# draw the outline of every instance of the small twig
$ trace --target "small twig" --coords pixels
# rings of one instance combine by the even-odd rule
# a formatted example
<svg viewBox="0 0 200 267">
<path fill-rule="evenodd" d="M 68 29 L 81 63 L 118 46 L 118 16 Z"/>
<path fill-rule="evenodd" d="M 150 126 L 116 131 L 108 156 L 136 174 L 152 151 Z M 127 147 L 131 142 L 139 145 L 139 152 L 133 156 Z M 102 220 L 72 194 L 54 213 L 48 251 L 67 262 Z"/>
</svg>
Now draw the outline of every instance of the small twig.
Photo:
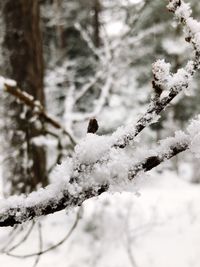
<svg viewBox="0 0 200 267">
<path fill-rule="evenodd" d="M 29 229 L 22 239 L 6 251 L 5 250 L 6 253 L 9 252 L 13 251 L 15 249 L 25 242 L 27 240 L 33 229 L 35 224 L 35 222 L 33 221 L 30 228 Z"/>
<path fill-rule="evenodd" d="M 54 137 L 59 140 L 60 140 L 60 136 L 57 134 L 49 130 L 47 130 L 45 129 L 44 133 L 45 135 L 49 135 Z"/>
<path fill-rule="evenodd" d="M 133 255 L 131 248 L 131 244 L 127 242 L 127 254 L 128 256 L 132 267 L 137 267 L 138 265 L 137 266 L 136 261 Z"/>
<path fill-rule="evenodd" d="M 43 246 L 42 229 L 41 222 L 38 223 L 38 227 L 39 241 L 39 247 L 41 253 Z M 38 254 L 34 263 L 33 267 L 36 267 L 38 264 L 40 260 L 41 254 L 39 254 L 39 256 Z"/>
<path fill-rule="evenodd" d="M 59 150 L 59 152 L 54 163 L 52 165 L 48 170 L 49 171 L 47 171 L 50 176 L 51 173 L 57 165 L 58 164 L 60 163 L 63 157 L 62 148 L 58 148 Z"/>
<path fill-rule="evenodd" d="M 42 255 L 56 248 L 64 243 L 71 235 L 77 226 L 82 216 L 82 207 L 80 207 L 77 213 L 75 221 L 71 228 L 64 238 L 57 243 L 50 247 L 44 250 L 40 250 L 40 251 L 35 253 L 23 255 L 17 255 L 9 253 L 5 253 L 9 256 L 17 258 L 28 258 Z"/>
<path fill-rule="evenodd" d="M 10 233 L 9 232 L 9 237 L 8 242 L 4 245 L 5 246 L 1 248 L 0 252 L 3 253 L 4 253 L 6 249 L 13 241 L 19 233 L 20 231 L 21 233 L 22 227 L 23 226 L 14 225 L 14 226 Z"/>
</svg>

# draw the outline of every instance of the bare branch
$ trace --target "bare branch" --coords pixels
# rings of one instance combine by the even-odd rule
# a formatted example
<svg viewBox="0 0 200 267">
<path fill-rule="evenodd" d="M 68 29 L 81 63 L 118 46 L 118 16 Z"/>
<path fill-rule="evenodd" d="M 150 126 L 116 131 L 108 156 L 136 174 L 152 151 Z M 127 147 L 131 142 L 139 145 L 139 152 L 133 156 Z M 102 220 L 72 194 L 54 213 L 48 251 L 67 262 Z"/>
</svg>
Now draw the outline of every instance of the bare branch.
<svg viewBox="0 0 200 267">
<path fill-rule="evenodd" d="M 76 215 L 76 218 L 71 228 L 64 238 L 57 243 L 48 248 L 44 250 L 40 250 L 39 252 L 23 255 L 18 255 L 10 253 L 11 252 L 5 253 L 9 256 L 19 258 L 28 258 L 38 256 L 40 256 L 47 253 L 63 244 L 65 242 L 66 242 L 76 228 L 78 224 L 79 220 L 80 222 L 82 212 L 82 208 L 79 208 L 79 209 Z"/>
<path fill-rule="evenodd" d="M 23 238 L 18 241 L 20 242 L 18 242 L 14 245 L 8 249 L 7 250 L 5 249 L 1 252 L 5 252 L 3 253 L 8 252 L 10 252 L 15 249 L 21 245 L 27 240 L 31 233 L 34 227 L 35 223 L 34 220 L 31 224 L 31 225 L 27 232 L 23 237 Z"/>
<path fill-rule="evenodd" d="M 36 257 L 33 267 L 36 267 L 38 264 L 40 260 L 41 255 L 42 255 L 41 253 L 43 248 L 43 244 L 42 231 L 42 226 L 40 221 L 38 224 L 38 232 L 39 246 L 39 250 L 40 250 L 36 256 Z"/>
</svg>

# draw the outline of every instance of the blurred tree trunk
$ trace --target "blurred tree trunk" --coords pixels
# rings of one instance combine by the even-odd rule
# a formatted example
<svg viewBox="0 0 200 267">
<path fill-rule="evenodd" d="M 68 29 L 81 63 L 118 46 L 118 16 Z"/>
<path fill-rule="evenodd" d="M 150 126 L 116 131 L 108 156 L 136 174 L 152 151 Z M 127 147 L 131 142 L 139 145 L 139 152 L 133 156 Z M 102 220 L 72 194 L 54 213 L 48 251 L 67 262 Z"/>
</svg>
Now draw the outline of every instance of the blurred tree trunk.
<svg viewBox="0 0 200 267">
<path fill-rule="evenodd" d="M 59 49 L 61 53 L 62 51 L 65 47 L 65 43 L 64 28 L 62 24 L 61 22 L 60 24 L 59 18 L 56 26 L 56 36 L 58 49 Z M 61 10 L 62 12 L 62 0 L 54 0 L 55 10 L 57 18 L 61 17 L 62 13 Z"/>
<path fill-rule="evenodd" d="M 99 18 L 101 9 L 99 0 L 94 0 L 94 4 L 93 8 L 94 14 L 93 24 L 94 34 L 94 43 L 97 48 L 100 46 L 100 20 Z"/>
<path fill-rule="evenodd" d="M 19 87 L 32 95 L 44 105 L 45 101 L 43 87 L 43 60 L 42 41 L 40 27 L 39 5 L 38 0 L 2 0 L 0 4 L 2 20 L 4 25 L 4 33 L 2 47 L 3 63 L 3 67 L 1 71 L 4 75 L 17 81 Z M 40 135 L 43 129 L 43 125 L 38 123 L 31 118 L 31 112 L 17 102 L 12 97 L 8 96 L 5 100 L 4 108 L 5 134 L 5 149 L 7 158 L 4 164 L 4 175 L 6 182 L 10 182 L 9 194 L 27 192 L 34 190 L 39 183 L 43 186 L 47 185 L 46 166 L 46 154 L 44 148 L 33 143 L 32 138 Z"/>
</svg>

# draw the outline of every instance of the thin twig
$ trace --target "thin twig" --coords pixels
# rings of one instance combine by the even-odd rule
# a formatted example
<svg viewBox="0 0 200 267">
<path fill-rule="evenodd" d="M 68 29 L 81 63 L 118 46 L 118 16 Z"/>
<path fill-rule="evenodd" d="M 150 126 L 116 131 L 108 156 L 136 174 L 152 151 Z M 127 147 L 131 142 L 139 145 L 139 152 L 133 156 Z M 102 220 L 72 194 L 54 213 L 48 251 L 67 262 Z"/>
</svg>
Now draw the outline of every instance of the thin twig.
<svg viewBox="0 0 200 267">
<path fill-rule="evenodd" d="M 24 255 L 18 255 L 7 252 L 9 253 L 5 253 L 9 256 L 17 258 L 28 258 L 42 255 L 58 247 L 64 243 L 64 242 L 68 240 L 68 239 L 71 235 L 77 226 L 82 216 L 82 207 L 80 207 L 77 213 L 75 221 L 71 228 L 64 238 L 57 243 L 50 247 L 44 250 L 41 250 L 35 253 L 28 254 Z"/>
<path fill-rule="evenodd" d="M 8 242 L 1 248 L 0 252 L 3 253 L 4 253 L 6 249 L 13 241 L 16 237 L 22 230 L 22 226 L 14 225 L 14 226 L 10 233 L 9 234 Z"/>
<path fill-rule="evenodd" d="M 35 223 L 34 220 L 31 224 L 31 226 L 27 232 L 22 239 L 10 248 L 4 252 L 7 252 L 5 253 L 13 251 L 15 249 L 21 245 L 27 240 L 31 233 L 34 227 Z"/>
<path fill-rule="evenodd" d="M 38 228 L 39 242 L 39 248 L 40 252 L 41 252 L 43 248 L 43 244 L 42 231 L 42 226 L 40 221 L 38 224 Z M 39 256 L 38 254 L 34 263 L 33 267 L 36 267 L 38 264 L 40 260 L 41 254 L 39 254 Z"/>
</svg>

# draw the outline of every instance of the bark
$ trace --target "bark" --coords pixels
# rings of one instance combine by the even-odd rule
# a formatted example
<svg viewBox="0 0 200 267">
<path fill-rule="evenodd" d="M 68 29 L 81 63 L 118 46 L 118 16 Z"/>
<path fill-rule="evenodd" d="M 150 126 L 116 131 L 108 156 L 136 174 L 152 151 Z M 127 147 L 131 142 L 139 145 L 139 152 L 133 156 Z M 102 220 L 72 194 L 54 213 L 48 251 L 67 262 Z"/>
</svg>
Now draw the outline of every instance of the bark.
<svg viewBox="0 0 200 267">
<path fill-rule="evenodd" d="M 4 27 L 4 35 L 2 47 L 3 63 L 2 74 L 17 81 L 18 86 L 38 100 L 39 100 L 44 107 L 45 101 L 43 86 L 43 60 L 42 41 L 40 28 L 39 5 L 38 0 L 3 0 L 0 5 Z M 43 186 L 47 185 L 46 166 L 46 154 L 43 147 L 34 145 L 30 140 L 34 137 L 40 135 L 43 130 L 43 125 L 36 126 L 34 122 L 30 123 L 31 113 L 27 109 L 25 110 L 23 105 L 19 105 L 14 97 L 7 97 L 4 106 L 4 119 L 6 122 L 6 127 L 4 128 L 6 153 L 7 155 L 5 176 L 7 181 L 9 180 L 11 184 L 10 193 L 19 193 L 32 191 L 39 183 Z"/>
</svg>

